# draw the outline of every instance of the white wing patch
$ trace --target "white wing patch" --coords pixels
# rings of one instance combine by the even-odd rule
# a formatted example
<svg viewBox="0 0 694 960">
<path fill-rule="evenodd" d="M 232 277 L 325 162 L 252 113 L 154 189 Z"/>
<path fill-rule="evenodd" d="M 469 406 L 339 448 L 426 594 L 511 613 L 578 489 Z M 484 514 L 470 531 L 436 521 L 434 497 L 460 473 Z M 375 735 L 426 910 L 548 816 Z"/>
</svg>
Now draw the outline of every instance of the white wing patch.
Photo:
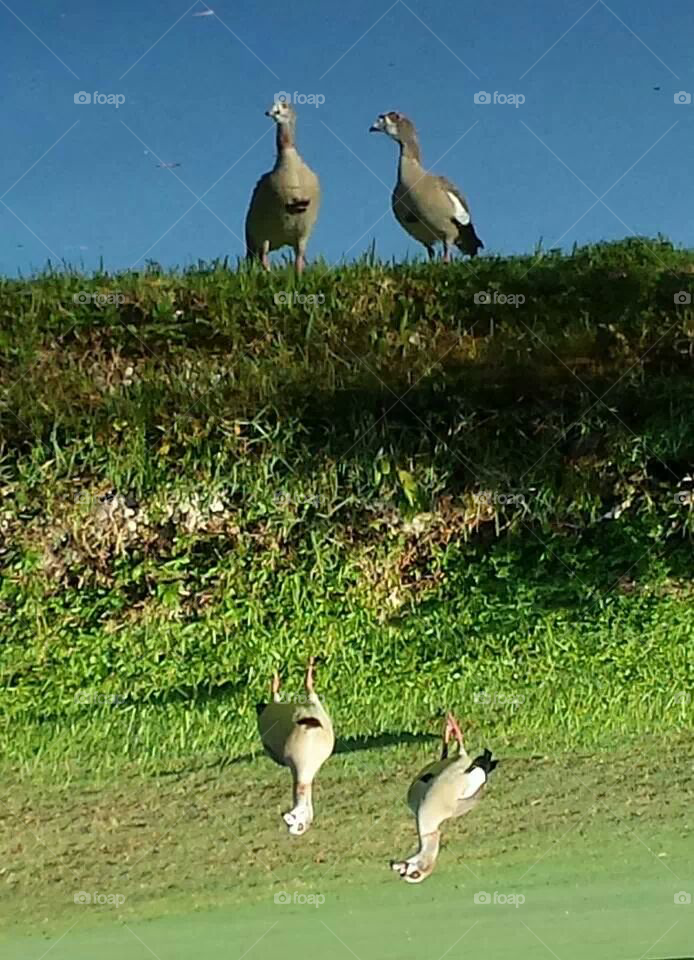
<svg viewBox="0 0 694 960">
<path fill-rule="evenodd" d="M 462 799 L 468 799 L 475 795 L 484 784 L 487 778 L 484 770 L 480 767 L 476 767 L 466 775 L 467 784 L 462 795 Z"/>
<path fill-rule="evenodd" d="M 446 192 L 453 205 L 454 209 L 454 219 L 462 225 L 464 226 L 470 224 L 470 214 L 457 196 L 449 191 Z"/>
</svg>

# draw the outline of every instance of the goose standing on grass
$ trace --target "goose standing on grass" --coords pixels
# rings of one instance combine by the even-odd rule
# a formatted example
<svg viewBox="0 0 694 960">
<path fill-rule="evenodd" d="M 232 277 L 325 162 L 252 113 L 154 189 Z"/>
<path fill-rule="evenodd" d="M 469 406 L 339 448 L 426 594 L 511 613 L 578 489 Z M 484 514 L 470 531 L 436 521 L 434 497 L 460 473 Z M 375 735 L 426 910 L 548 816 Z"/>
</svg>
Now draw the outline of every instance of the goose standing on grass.
<svg viewBox="0 0 694 960">
<path fill-rule="evenodd" d="M 320 768 L 333 752 L 335 740 L 331 719 L 316 694 L 314 688 L 314 658 L 310 657 L 305 678 L 306 697 L 292 697 L 285 703 L 279 695 L 280 681 L 278 673 L 274 674 L 271 687 L 273 701 L 259 709 L 258 725 L 263 744 L 269 755 L 278 763 L 290 767 L 293 778 L 293 808 L 282 816 L 292 836 L 299 836 L 305 833 L 313 821 L 312 790 L 313 781 Z"/>
<path fill-rule="evenodd" d="M 419 850 L 403 861 L 391 861 L 391 868 L 409 883 L 420 883 L 432 873 L 438 856 L 440 843 L 440 826 L 445 820 L 466 814 L 478 803 L 489 775 L 498 763 L 487 749 L 474 760 L 470 759 L 464 748 L 461 731 L 454 716 L 450 712 L 446 718 L 440 759 L 430 764 L 422 770 L 409 789 L 407 801 L 416 818 L 419 838 Z M 448 757 L 448 747 L 452 733 L 458 742 L 458 754 L 454 757 Z"/>
<path fill-rule="evenodd" d="M 443 261 L 450 262 L 449 246 L 454 245 L 463 253 L 474 257 L 483 246 L 472 223 L 467 201 L 458 188 L 445 177 L 427 173 L 422 166 L 417 133 L 413 123 L 403 114 L 393 111 L 380 115 L 370 128 L 370 132 L 383 132 L 400 144 L 398 179 L 392 195 L 392 205 L 396 219 L 409 234 L 425 246 L 431 259 L 434 255 L 434 244 L 443 243 Z"/>
<path fill-rule="evenodd" d="M 247 253 L 248 258 L 259 257 L 264 267 L 270 269 L 268 253 L 288 245 L 294 249 L 296 271 L 300 274 L 304 268 L 306 247 L 317 218 L 320 204 L 320 187 L 318 177 L 305 163 L 297 151 L 295 136 L 296 115 L 290 103 L 278 101 L 265 114 L 276 122 L 276 137 L 277 155 L 274 169 L 259 179 L 252 195 L 245 225 Z"/>
</svg>

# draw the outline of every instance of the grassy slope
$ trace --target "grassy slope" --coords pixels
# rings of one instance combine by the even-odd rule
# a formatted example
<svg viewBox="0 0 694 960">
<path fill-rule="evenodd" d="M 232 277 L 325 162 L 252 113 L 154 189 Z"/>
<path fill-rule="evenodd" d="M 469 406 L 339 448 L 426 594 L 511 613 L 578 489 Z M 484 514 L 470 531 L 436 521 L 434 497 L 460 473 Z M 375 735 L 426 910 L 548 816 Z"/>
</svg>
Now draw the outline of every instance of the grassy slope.
<svg viewBox="0 0 694 960">
<path fill-rule="evenodd" d="M 311 650 L 326 656 L 320 682 L 345 736 L 430 729 L 442 707 L 463 702 L 472 722 L 489 735 L 590 743 L 683 723 L 691 719 L 691 505 L 674 500 L 694 459 L 691 308 L 674 304 L 674 292 L 690 287 L 694 258 L 663 243 L 630 241 L 539 259 L 482 260 L 467 266 L 365 264 L 308 271 L 299 290 L 324 295 L 322 305 L 277 305 L 273 295 L 296 284 L 287 274 L 232 273 L 219 265 L 173 274 L 82 277 L 60 274 L 0 283 L 2 483 L 2 707 L 0 749 L 9 763 L 62 771 L 70 761 L 106 771 L 132 759 L 148 770 L 179 757 L 243 753 L 253 730 L 253 707 L 277 662 L 296 671 Z M 122 307 L 73 304 L 80 289 L 124 294 Z M 475 305 L 478 290 L 524 294 L 523 307 Z M 75 696 L 106 693 L 124 697 L 119 707 L 75 703 Z M 514 504 L 482 502 L 479 493 L 523 497 Z M 496 702 L 474 704 L 474 695 L 486 690 Z"/>
<path fill-rule="evenodd" d="M 122 777 L 116 783 L 72 782 L 40 788 L 22 784 L 11 789 L 6 802 L 20 820 L 0 814 L 0 858 L 4 891 L 0 919 L 17 957 L 35 957 L 75 922 L 78 926 L 53 951 L 57 957 L 81 957 L 89 948 L 121 955 L 133 930 L 160 957 L 189 955 L 194 941 L 199 956 L 213 956 L 220 937 L 230 938 L 241 954 L 276 921 L 280 923 L 259 954 L 270 957 L 279 946 L 288 958 L 301 957 L 314 942 L 331 954 L 323 922 L 361 958 L 421 956 L 424 939 L 434 960 L 477 920 L 482 924 L 475 936 L 494 954 L 512 945 L 522 958 L 540 950 L 521 925 L 521 919 L 563 959 L 582 956 L 589 944 L 600 958 L 639 958 L 676 920 L 683 921 L 650 956 L 685 956 L 692 937 L 691 908 L 674 906 L 674 893 L 694 888 L 692 821 L 694 766 L 691 738 L 683 734 L 605 753 L 537 754 L 506 750 L 484 801 L 468 818 L 446 824 L 439 866 L 433 876 L 418 888 L 403 884 L 388 868 L 388 859 L 413 852 L 414 822 L 402 799 L 407 783 L 438 747 L 433 741 L 337 753 L 318 778 L 315 825 L 300 842 L 288 837 L 279 816 L 289 800 L 290 776 L 265 758 L 154 778 Z M 472 896 L 481 890 L 526 896 L 520 908 L 475 905 Z M 126 898 L 122 907 L 74 905 L 74 892 L 119 893 Z M 323 906 L 275 905 L 275 893 L 325 896 Z M 476 732 L 469 733 L 470 747 L 481 743 Z"/>
</svg>

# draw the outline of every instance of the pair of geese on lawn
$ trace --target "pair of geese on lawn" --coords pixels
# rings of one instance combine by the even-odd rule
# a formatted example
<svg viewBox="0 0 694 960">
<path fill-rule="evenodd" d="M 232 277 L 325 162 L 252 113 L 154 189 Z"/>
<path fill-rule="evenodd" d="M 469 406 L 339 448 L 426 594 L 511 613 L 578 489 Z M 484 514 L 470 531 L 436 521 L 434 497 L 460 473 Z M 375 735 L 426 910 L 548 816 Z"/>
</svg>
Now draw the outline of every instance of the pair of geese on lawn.
<svg viewBox="0 0 694 960">
<path fill-rule="evenodd" d="M 479 802 L 489 775 L 498 763 L 487 748 L 473 760 L 466 754 L 460 729 L 453 715 L 449 713 L 446 718 L 440 759 L 426 766 L 414 780 L 408 792 L 407 801 L 416 818 L 420 848 L 406 860 L 391 861 L 391 868 L 409 883 L 418 883 L 427 878 L 433 871 L 439 851 L 441 823 L 452 817 L 458 817 L 468 812 Z M 282 816 L 292 836 L 301 836 L 313 822 L 312 787 L 313 781 L 320 768 L 333 752 L 335 740 L 331 719 L 314 690 L 314 659 L 310 658 L 305 677 L 306 698 L 304 703 L 283 702 L 280 695 L 280 678 L 276 671 L 272 681 L 272 702 L 258 706 L 258 723 L 262 742 L 268 754 L 278 763 L 291 769 L 293 780 L 293 808 Z M 452 735 L 457 740 L 458 754 L 449 757 L 449 745 Z"/>
<path fill-rule="evenodd" d="M 276 122 L 277 155 L 275 167 L 259 180 L 253 192 L 246 220 L 246 245 L 248 258 L 259 258 L 265 268 L 269 269 L 268 252 L 287 246 L 294 248 L 297 274 L 303 270 L 307 245 L 319 212 L 320 187 L 318 178 L 302 159 L 297 149 L 295 135 L 296 115 L 290 103 L 278 101 L 265 113 Z M 422 166 L 417 133 L 413 123 L 403 114 L 392 111 L 379 116 L 369 130 L 384 133 L 400 145 L 400 157 L 397 182 L 391 199 L 395 217 L 407 233 L 424 245 L 432 259 L 436 244 L 443 244 L 443 261 L 450 261 L 449 247 L 455 246 L 464 253 L 474 257 L 483 245 L 475 231 L 466 199 L 455 185 L 444 177 L 427 173 Z"/>
</svg>

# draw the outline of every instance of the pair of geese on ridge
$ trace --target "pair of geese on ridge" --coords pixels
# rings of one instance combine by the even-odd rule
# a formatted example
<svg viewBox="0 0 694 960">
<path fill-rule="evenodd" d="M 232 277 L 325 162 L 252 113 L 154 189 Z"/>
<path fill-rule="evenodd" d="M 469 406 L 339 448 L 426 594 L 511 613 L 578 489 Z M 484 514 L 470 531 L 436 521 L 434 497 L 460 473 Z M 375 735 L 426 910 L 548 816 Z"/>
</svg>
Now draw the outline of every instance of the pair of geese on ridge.
<svg viewBox="0 0 694 960">
<path fill-rule="evenodd" d="M 308 241 L 318 216 L 320 201 L 319 179 L 298 154 L 295 135 L 296 113 L 289 103 L 277 100 L 265 114 L 276 122 L 277 155 L 275 167 L 258 181 L 251 198 L 245 226 L 247 254 L 249 258 L 259 258 L 265 268 L 269 269 L 268 252 L 287 246 L 294 248 L 296 273 L 303 272 Z M 400 145 L 400 157 L 397 182 L 392 195 L 392 206 L 396 218 L 405 231 L 425 246 L 431 259 L 434 255 L 434 245 L 443 244 L 443 261 L 449 262 L 451 245 L 473 258 L 483 246 L 475 231 L 466 199 L 455 185 L 444 177 L 427 173 L 422 166 L 417 133 L 413 123 L 403 114 L 392 111 L 378 117 L 369 131 L 384 133 Z"/>
<path fill-rule="evenodd" d="M 407 802 L 416 819 L 420 848 L 405 860 L 391 861 L 391 868 L 409 883 L 420 883 L 433 872 L 439 851 L 441 825 L 445 820 L 468 813 L 479 802 L 489 775 L 498 763 L 487 748 L 473 760 L 467 755 L 459 726 L 453 715 L 448 713 L 445 724 L 440 759 L 425 766 L 408 789 Z M 290 768 L 293 779 L 293 808 L 282 815 L 291 835 L 302 836 L 313 822 L 312 784 L 320 768 L 333 752 L 335 739 L 332 722 L 314 689 L 314 658 L 310 658 L 305 677 L 306 703 L 282 702 L 280 695 L 280 678 L 276 671 L 272 681 L 272 702 L 258 706 L 258 726 L 265 750 L 279 764 Z M 449 757 L 449 743 L 453 735 L 459 748 L 456 755 Z"/>
</svg>

